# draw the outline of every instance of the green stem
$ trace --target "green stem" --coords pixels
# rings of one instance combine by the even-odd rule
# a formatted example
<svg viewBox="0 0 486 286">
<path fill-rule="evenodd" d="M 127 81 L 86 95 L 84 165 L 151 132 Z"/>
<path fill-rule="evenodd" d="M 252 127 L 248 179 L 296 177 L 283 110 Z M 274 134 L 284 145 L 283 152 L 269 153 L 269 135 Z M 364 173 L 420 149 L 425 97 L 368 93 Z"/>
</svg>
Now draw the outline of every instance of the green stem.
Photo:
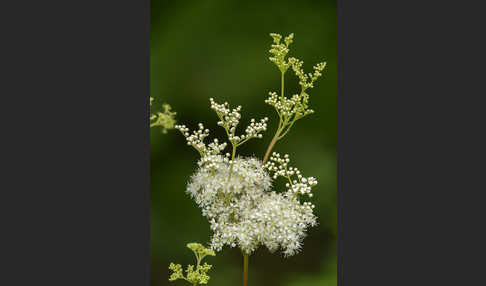
<svg viewBox="0 0 486 286">
<path fill-rule="evenodd" d="M 231 178 L 232 173 L 233 169 L 234 161 L 235 158 L 237 145 L 233 144 L 233 146 L 232 155 L 230 168 L 228 180 Z"/>
<path fill-rule="evenodd" d="M 284 96 L 284 74 L 286 73 L 282 72 L 281 75 L 281 98 L 285 97 Z"/>
<path fill-rule="evenodd" d="M 230 179 L 232 175 L 233 170 L 234 160 L 235 158 L 237 145 L 232 143 L 233 148 L 231 162 L 230 166 L 229 175 L 227 181 L 227 186 L 229 183 Z M 225 197 L 225 199 L 228 205 L 230 203 L 231 195 L 232 194 L 227 194 Z"/>
<path fill-rule="evenodd" d="M 265 164 L 266 163 L 273 148 L 275 144 L 281 137 L 279 139 L 280 134 L 286 125 L 287 121 L 282 122 L 282 119 L 279 114 L 280 119 L 279 124 L 279 126 L 274 136 L 267 149 L 263 160 L 263 164 Z M 284 76 L 285 72 L 281 72 L 281 97 L 283 100 L 284 96 Z"/>
<path fill-rule="evenodd" d="M 283 138 L 289 131 L 293 125 L 299 118 L 296 115 L 293 120 L 288 126 L 286 130 L 278 139 L 279 140 Z"/>
<path fill-rule="evenodd" d="M 244 253 L 243 252 L 244 264 L 244 273 L 243 282 L 243 286 L 247 286 L 248 274 L 248 262 L 249 258 L 248 254 Z"/>
</svg>

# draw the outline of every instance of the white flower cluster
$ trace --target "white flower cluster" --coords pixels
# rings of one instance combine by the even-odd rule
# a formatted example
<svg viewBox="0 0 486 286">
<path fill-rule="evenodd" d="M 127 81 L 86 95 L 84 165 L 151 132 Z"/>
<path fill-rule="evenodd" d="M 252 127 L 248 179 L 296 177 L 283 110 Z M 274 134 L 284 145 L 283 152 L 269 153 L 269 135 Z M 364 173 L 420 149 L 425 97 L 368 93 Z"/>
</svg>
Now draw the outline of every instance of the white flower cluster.
<svg viewBox="0 0 486 286">
<path fill-rule="evenodd" d="M 306 231 L 309 226 L 314 226 L 317 224 L 315 215 L 313 213 L 314 205 L 308 202 L 301 203 L 295 198 L 289 198 L 275 192 L 272 192 L 261 201 L 258 211 L 254 215 L 258 224 L 257 229 L 264 229 L 263 243 L 270 251 L 274 251 L 281 247 L 285 256 L 291 256 L 297 253 L 301 250 L 303 238 L 306 236 Z"/>
<path fill-rule="evenodd" d="M 271 157 L 269 161 L 263 167 L 273 173 L 273 178 L 275 179 L 280 176 L 283 177 L 289 181 L 286 185 L 288 189 L 286 195 L 290 197 L 295 197 L 300 194 L 301 196 L 306 194 L 310 197 L 312 197 L 311 188 L 317 184 L 317 180 L 313 177 L 303 177 L 298 169 L 294 167 L 289 167 L 288 164 L 290 160 L 288 154 L 285 154 L 282 159 L 279 153 L 273 152 Z M 294 175 L 297 179 L 291 179 Z"/>
<path fill-rule="evenodd" d="M 201 123 L 199 123 L 199 129 L 189 133 L 189 129 L 184 125 L 175 125 L 174 128 L 177 129 L 186 137 L 187 145 L 192 146 L 202 155 L 200 156 L 206 156 L 219 154 L 223 150 L 224 150 L 227 144 L 225 143 L 219 144 L 218 139 L 214 139 L 213 142 L 207 145 L 204 143 L 204 139 L 209 135 L 209 130 L 204 128 L 204 125 Z"/>
<path fill-rule="evenodd" d="M 210 98 L 211 109 L 213 109 L 219 116 L 221 121 L 218 122 L 218 124 L 231 132 L 235 131 L 236 128 L 239 123 L 241 116 L 240 112 L 242 107 L 238 105 L 235 109 L 230 109 L 228 102 L 221 104 L 216 103 L 213 98 Z"/>
<path fill-rule="evenodd" d="M 264 118 L 259 121 L 261 122 L 255 122 L 255 119 L 251 119 L 250 124 L 245 130 L 246 135 L 242 135 L 242 139 L 249 138 L 262 138 L 262 134 L 260 134 L 260 132 L 265 131 L 267 126 L 266 122 L 269 121 L 267 117 Z"/>
<path fill-rule="evenodd" d="M 233 162 L 233 166 L 231 171 L 231 159 L 220 155 L 215 155 L 204 158 L 199 161 L 199 168 L 193 176 L 186 190 L 201 208 L 203 216 L 207 217 L 213 231 L 211 246 L 214 250 L 221 250 L 224 245 L 237 246 L 249 255 L 261 245 L 265 245 L 270 251 L 274 251 L 281 247 L 286 257 L 293 255 L 300 250 L 307 227 L 316 225 L 316 218 L 312 211 L 314 207 L 311 203 L 305 202 L 301 204 L 296 194 L 289 197 L 289 192 L 281 193 L 270 191 L 272 180 L 269 174 L 258 159 L 237 157 Z M 298 193 L 309 193 L 305 189 L 300 188 Z"/>
<path fill-rule="evenodd" d="M 256 122 L 255 119 L 251 119 L 250 124 L 245 130 L 245 134 L 241 135 L 235 135 L 236 129 L 239 123 L 241 116 L 240 112 L 241 110 L 241 105 L 233 109 L 229 109 L 229 104 L 226 102 L 222 104 L 216 103 L 213 98 L 210 98 L 211 108 L 215 111 L 218 116 L 220 120 L 217 124 L 223 127 L 227 131 L 228 139 L 233 145 L 237 146 L 242 144 L 252 138 L 262 138 L 261 132 L 266 130 L 268 118 L 266 117 L 260 120 L 260 122 Z"/>
</svg>

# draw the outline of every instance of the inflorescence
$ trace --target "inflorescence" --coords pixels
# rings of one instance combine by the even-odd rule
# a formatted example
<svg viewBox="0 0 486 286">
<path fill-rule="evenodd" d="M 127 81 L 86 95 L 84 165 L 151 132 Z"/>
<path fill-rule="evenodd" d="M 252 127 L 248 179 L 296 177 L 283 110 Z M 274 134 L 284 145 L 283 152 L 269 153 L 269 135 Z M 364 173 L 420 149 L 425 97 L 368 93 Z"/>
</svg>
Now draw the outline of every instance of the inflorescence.
<svg viewBox="0 0 486 286">
<path fill-rule="evenodd" d="M 285 59 L 289 51 L 289 47 L 293 40 L 294 35 L 292 33 L 284 39 L 281 43 L 282 35 L 272 33 L 270 34 L 274 41 L 269 52 L 272 56 L 268 59 L 273 62 L 279 69 L 281 73 L 281 91 L 279 96 L 276 92 L 269 92 L 269 97 L 264 101 L 268 104 L 274 107 L 279 117 L 279 122 L 277 131 L 271 143 L 271 145 L 264 158 L 265 163 L 270 154 L 270 150 L 276 142 L 284 137 L 292 127 L 296 121 L 315 112 L 309 106 L 309 95 L 306 90 L 314 87 L 314 82 L 321 76 L 327 62 L 323 62 L 316 64 L 313 68 L 314 72 L 306 74 L 303 69 L 303 61 L 293 57 Z M 284 95 L 284 75 L 290 66 L 299 80 L 299 85 L 302 87 L 300 93 L 294 95 L 289 98 Z"/>
<path fill-rule="evenodd" d="M 174 128 L 176 122 L 175 118 L 176 112 L 172 112 L 171 110 L 171 106 L 167 104 L 163 104 L 162 107 L 163 108 L 163 112 L 158 112 L 154 114 L 150 113 L 150 127 L 160 126 L 162 129 L 162 133 L 167 133 L 167 131 Z M 152 101 L 154 100 L 151 96 L 150 99 L 150 108 L 152 105 Z"/>
<path fill-rule="evenodd" d="M 209 220 L 213 234 L 211 242 L 211 248 L 218 251 L 225 245 L 232 247 L 238 247 L 247 254 L 251 254 L 260 245 L 264 245 L 272 252 L 281 247 L 286 257 L 293 255 L 300 250 L 306 229 L 310 226 L 316 225 L 316 219 L 312 211 L 314 206 L 307 202 L 301 203 L 297 195 L 304 194 L 311 196 L 310 189 L 318 182 L 313 178 L 303 178 L 298 170 L 290 167 L 285 173 L 280 173 L 273 161 L 264 166 L 259 159 L 238 157 L 234 161 L 233 172 L 229 180 L 230 166 L 230 160 L 223 156 L 219 155 L 200 159 L 199 168 L 192 177 L 187 187 L 187 191 L 202 210 L 202 214 Z M 271 191 L 272 181 L 270 173 L 277 168 L 274 178 L 279 175 L 287 178 L 295 174 L 298 180 L 291 181 L 286 192 L 279 192 Z"/>
<path fill-rule="evenodd" d="M 206 284 L 210 278 L 206 273 L 213 267 L 205 262 L 202 266 L 201 263 L 202 259 L 207 256 L 216 256 L 213 250 L 206 248 L 202 245 L 198 243 L 190 243 L 186 246 L 192 250 L 196 258 L 196 265 L 188 265 L 186 269 L 186 276 L 184 276 L 182 266 L 179 264 L 170 263 L 169 268 L 173 272 L 170 277 L 168 281 L 174 281 L 180 279 L 185 280 L 193 285 Z"/>
<path fill-rule="evenodd" d="M 239 135 L 235 135 L 236 129 L 239 123 L 241 116 L 240 112 L 241 110 L 241 105 L 234 109 L 230 109 L 228 103 L 220 104 L 216 103 L 213 98 L 210 98 L 211 107 L 216 113 L 220 121 L 217 122 L 217 124 L 225 129 L 228 136 L 228 140 L 234 145 L 238 146 L 253 138 L 262 138 L 261 132 L 266 130 L 268 118 L 264 118 L 259 121 L 261 122 L 256 122 L 255 119 L 251 119 L 249 124 L 245 130 L 245 134 Z"/>
<path fill-rule="evenodd" d="M 276 142 L 284 137 L 296 121 L 314 112 L 309 106 L 309 96 L 307 90 L 314 87 L 314 83 L 321 75 L 327 63 L 319 63 L 313 67 L 314 72 L 305 74 L 302 61 L 293 57 L 287 59 L 290 45 L 295 35 L 291 34 L 282 39 L 281 35 L 272 33 L 273 43 L 270 50 L 270 59 L 281 71 L 281 93 L 271 92 L 265 102 L 275 108 L 279 118 L 278 128 L 266 151 L 263 161 L 253 157 L 236 156 L 237 148 L 253 138 L 262 138 L 262 134 L 267 128 L 268 117 L 258 120 L 251 119 L 243 134 L 237 135 L 237 129 L 241 119 L 241 106 L 232 109 L 227 102 L 220 104 L 210 97 L 210 107 L 216 114 L 219 120 L 217 124 L 225 130 L 232 152 L 223 153 L 228 143 L 214 139 L 208 144 L 204 141 L 209 135 L 209 130 L 200 122 L 197 130 L 191 131 L 184 125 L 176 125 L 169 107 L 164 113 L 151 116 L 155 123 L 167 129 L 171 127 L 178 129 L 184 136 L 188 145 L 196 149 L 202 157 L 197 161 L 198 168 L 191 177 L 186 190 L 202 210 L 202 215 L 207 218 L 213 233 L 209 249 L 199 244 L 188 244 L 189 248 L 195 252 L 197 263 L 196 267 L 188 265 L 186 278 L 182 273 L 182 266 L 171 263 L 169 268 L 174 272 L 169 280 L 183 279 L 194 284 L 206 284 L 209 278 L 206 273 L 212 266 L 206 264 L 200 265 L 201 259 L 207 255 L 215 255 L 213 251 L 219 251 L 225 246 L 241 248 L 245 258 L 263 244 L 272 252 L 280 248 L 286 257 L 299 253 L 308 228 L 317 225 L 317 218 L 313 213 L 314 205 L 310 202 L 301 202 L 304 196 L 312 197 L 312 188 L 318 183 L 314 177 L 304 177 L 298 168 L 289 166 L 290 161 L 288 153 L 283 156 L 275 152 L 271 152 Z M 299 79 L 300 93 L 287 98 L 284 94 L 284 75 L 290 67 Z M 278 191 L 273 189 L 273 182 L 281 177 L 286 181 L 286 190 Z"/>
</svg>

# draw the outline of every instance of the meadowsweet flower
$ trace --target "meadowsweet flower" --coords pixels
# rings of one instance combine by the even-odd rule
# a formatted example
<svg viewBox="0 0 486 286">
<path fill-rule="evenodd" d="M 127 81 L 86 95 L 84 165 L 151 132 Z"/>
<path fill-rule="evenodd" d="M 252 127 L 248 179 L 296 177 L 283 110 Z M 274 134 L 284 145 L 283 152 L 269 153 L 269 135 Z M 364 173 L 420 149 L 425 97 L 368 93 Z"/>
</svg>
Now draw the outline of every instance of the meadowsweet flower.
<svg viewBox="0 0 486 286">
<path fill-rule="evenodd" d="M 312 197 L 311 188 L 318 182 L 313 178 L 304 178 L 298 169 L 288 166 L 288 154 L 282 158 L 275 152 L 268 163 L 264 164 L 256 158 L 235 156 L 236 148 L 251 138 L 262 138 L 261 132 L 266 130 L 267 117 L 257 122 L 252 118 L 243 135 L 236 135 L 236 130 L 241 118 L 241 106 L 232 109 L 227 102 L 220 104 L 210 98 L 210 105 L 219 118 L 218 125 L 223 127 L 233 148 L 232 154 L 221 155 L 227 143 L 220 143 L 216 138 L 209 145 L 204 142 L 210 131 L 200 122 L 198 129 L 191 132 L 184 124 L 174 126 L 185 136 L 187 144 L 195 148 L 201 155 L 196 172 L 192 175 L 186 191 L 195 201 L 202 210 L 202 215 L 208 219 L 212 231 L 211 248 L 218 251 L 225 246 L 238 247 L 246 254 L 250 254 L 263 244 L 271 251 L 281 248 L 286 256 L 293 255 L 299 251 L 307 228 L 316 224 L 316 217 L 312 214 L 313 205 L 306 202 L 301 204 L 298 196 L 306 194 Z M 281 192 L 272 191 L 272 178 L 276 179 L 281 176 L 289 180 L 287 191 Z M 292 106 L 298 104 L 295 96 L 290 101 L 294 100 L 293 104 L 276 103 L 283 116 L 292 111 Z"/>
<path fill-rule="evenodd" d="M 267 128 L 267 116 L 259 121 L 251 119 L 243 134 L 237 135 L 237 129 L 241 120 L 241 106 L 231 108 L 228 102 L 218 103 L 210 97 L 210 106 L 218 117 L 218 125 L 224 128 L 228 141 L 232 148 L 232 152 L 223 154 L 227 144 L 216 139 L 208 144 L 204 141 L 209 135 L 209 130 L 200 122 L 197 130 L 191 131 L 184 125 L 174 125 L 185 137 L 187 145 L 194 147 L 201 156 L 197 163 L 197 167 L 187 186 L 186 191 L 201 209 L 202 215 L 208 219 L 212 233 L 209 250 L 198 244 L 187 245 L 196 254 L 197 266 L 188 265 L 185 277 L 181 265 L 171 263 L 169 267 L 173 272 L 170 280 L 183 279 L 194 284 L 206 284 L 209 278 L 205 273 L 212 267 L 206 264 L 200 265 L 201 258 L 207 255 L 214 255 L 214 251 L 219 251 L 225 246 L 241 248 L 243 255 L 244 286 L 246 286 L 248 270 L 248 256 L 260 246 L 266 246 L 272 253 L 280 248 L 285 256 L 292 256 L 300 251 L 308 228 L 317 225 L 317 218 L 313 213 L 314 206 L 311 202 L 303 201 L 303 197 L 312 197 L 312 188 L 318 183 L 314 177 L 304 177 L 298 169 L 289 165 L 290 160 L 288 153 L 283 156 L 272 151 L 276 143 L 286 135 L 297 120 L 314 112 L 309 106 L 309 94 L 305 91 L 314 87 L 314 83 L 321 75 L 327 63 L 315 64 L 313 73 L 304 73 L 303 61 L 293 57 L 286 59 L 295 35 L 291 34 L 284 38 L 280 34 L 272 33 L 273 43 L 271 47 L 269 60 L 277 66 L 281 73 L 281 93 L 271 92 L 265 102 L 274 107 L 279 117 L 278 128 L 266 151 L 262 161 L 252 157 L 236 156 L 236 148 L 253 138 L 262 138 L 262 134 Z M 301 92 L 290 97 L 284 95 L 284 75 L 290 67 L 298 78 Z M 271 183 L 280 178 L 286 180 L 286 190 L 276 190 Z"/>
<path fill-rule="evenodd" d="M 265 245 L 270 251 L 274 251 L 281 247 L 285 256 L 291 256 L 297 253 L 301 250 L 303 238 L 306 236 L 306 231 L 309 226 L 314 226 L 317 224 L 315 215 L 313 213 L 313 205 L 309 203 L 305 203 L 301 204 L 295 197 L 290 197 L 274 192 L 272 192 L 264 197 L 255 213 L 257 225 L 257 229 L 262 229 L 264 232 L 261 243 Z"/>
<path fill-rule="evenodd" d="M 299 252 L 307 227 L 316 225 L 316 217 L 312 214 L 313 205 L 309 203 L 301 204 L 296 194 L 310 194 L 307 183 L 295 189 L 289 188 L 288 192 L 279 192 L 271 191 L 272 181 L 269 173 L 259 159 L 238 157 L 233 162 L 233 171 L 230 177 L 231 160 L 221 155 L 216 155 L 206 158 L 202 158 L 199 162 L 199 168 L 192 177 L 187 187 L 187 191 L 201 208 L 203 216 L 208 218 L 213 234 L 211 242 L 211 248 L 218 251 L 224 246 L 238 247 L 249 255 L 261 245 L 266 246 L 271 252 L 281 247 L 286 257 Z M 315 185 L 313 180 L 310 186 Z"/>
<path fill-rule="evenodd" d="M 190 195 L 202 209 L 203 215 L 211 219 L 215 218 L 232 219 L 239 216 L 239 211 L 249 207 L 252 208 L 254 204 L 264 192 L 270 189 L 271 185 L 271 179 L 267 172 L 263 169 L 260 161 L 255 158 L 244 158 L 238 157 L 232 161 L 227 157 L 218 155 L 207 157 L 203 157 L 198 163 L 200 167 L 192 177 L 187 187 L 187 191 Z M 232 174 L 233 175 L 229 176 L 231 165 L 233 165 Z"/>
</svg>

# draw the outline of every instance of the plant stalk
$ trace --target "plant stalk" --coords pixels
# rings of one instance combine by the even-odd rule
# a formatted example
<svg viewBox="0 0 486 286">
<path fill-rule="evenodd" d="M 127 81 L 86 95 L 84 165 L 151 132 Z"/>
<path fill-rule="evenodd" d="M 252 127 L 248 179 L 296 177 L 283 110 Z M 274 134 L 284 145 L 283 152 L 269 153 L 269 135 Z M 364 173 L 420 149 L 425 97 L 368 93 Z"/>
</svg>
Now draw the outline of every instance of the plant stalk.
<svg viewBox="0 0 486 286">
<path fill-rule="evenodd" d="M 281 132 L 281 129 L 278 129 L 268 147 L 263 160 L 263 164 L 265 164 L 266 163 L 273 148 L 276 142 L 277 142 Z"/>
<path fill-rule="evenodd" d="M 274 136 L 267 149 L 263 160 L 263 164 L 265 164 L 266 163 L 273 148 L 275 144 L 279 139 L 280 134 L 282 131 L 285 125 L 286 124 L 282 124 L 282 120 L 281 120 L 278 127 L 277 131 Z M 285 84 L 284 76 L 285 72 L 282 71 L 281 74 L 281 97 L 283 101 L 284 95 L 284 88 Z"/>
<path fill-rule="evenodd" d="M 248 274 L 248 262 L 249 258 L 248 254 L 244 253 L 243 254 L 244 262 L 243 285 L 243 286 L 247 286 Z"/>
<path fill-rule="evenodd" d="M 227 185 L 228 185 L 232 175 L 233 170 L 234 160 L 236 155 L 236 151 L 237 145 L 233 144 L 233 148 L 231 161 L 228 178 L 227 181 Z M 228 205 L 230 202 L 231 196 L 232 195 L 228 193 L 225 197 L 225 199 Z"/>
<path fill-rule="evenodd" d="M 236 153 L 236 150 L 237 146 L 233 144 L 233 148 L 232 152 L 231 163 L 230 167 L 228 180 L 230 179 L 232 174 L 234 162 L 235 157 Z"/>
<path fill-rule="evenodd" d="M 281 98 L 285 97 L 284 96 L 284 81 L 285 83 L 284 78 L 284 74 L 286 73 L 282 72 L 281 75 Z"/>
</svg>

